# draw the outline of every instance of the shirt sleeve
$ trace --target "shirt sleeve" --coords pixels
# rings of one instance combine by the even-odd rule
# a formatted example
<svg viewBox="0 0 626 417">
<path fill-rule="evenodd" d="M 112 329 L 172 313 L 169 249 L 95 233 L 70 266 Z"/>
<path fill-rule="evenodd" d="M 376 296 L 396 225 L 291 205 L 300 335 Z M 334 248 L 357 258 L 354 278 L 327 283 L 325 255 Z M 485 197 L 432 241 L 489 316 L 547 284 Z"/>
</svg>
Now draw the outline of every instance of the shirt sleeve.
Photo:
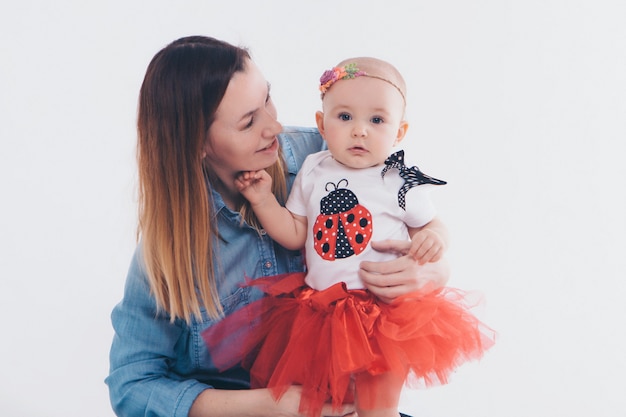
<svg viewBox="0 0 626 417">
<path fill-rule="evenodd" d="M 405 222 L 407 226 L 417 228 L 425 225 L 435 218 L 436 214 L 436 209 L 432 201 L 430 194 L 433 186 L 425 185 L 420 185 L 409 190 L 406 195 L 406 205 Z"/>
<path fill-rule="evenodd" d="M 315 178 L 314 169 L 325 159 L 330 155 L 328 151 L 320 151 L 308 155 L 304 161 L 296 177 L 292 188 L 286 203 L 286 208 L 291 212 L 300 216 L 306 216 L 309 201 L 314 188 Z"/>
<path fill-rule="evenodd" d="M 124 417 L 145 416 L 186 417 L 194 401 L 201 392 L 210 387 L 193 379 L 184 379 L 170 374 L 169 369 L 176 356 L 175 347 L 182 337 L 184 330 L 180 323 L 172 322 L 164 314 L 157 312 L 155 301 L 151 295 L 147 279 L 140 266 L 138 250 L 132 261 L 127 280 L 123 299 L 114 309 L 111 316 L 115 334 L 110 353 L 110 373 L 106 380 L 109 389 L 111 404 L 117 416 Z"/>
<path fill-rule="evenodd" d="M 288 210 L 292 213 L 296 215 L 302 216 L 306 216 L 306 201 L 308 200 L 303 197 L 303 173 L 302 169 L 296 177 L 292 188 L 287 201 L 285 205 Z"/>
</svg>

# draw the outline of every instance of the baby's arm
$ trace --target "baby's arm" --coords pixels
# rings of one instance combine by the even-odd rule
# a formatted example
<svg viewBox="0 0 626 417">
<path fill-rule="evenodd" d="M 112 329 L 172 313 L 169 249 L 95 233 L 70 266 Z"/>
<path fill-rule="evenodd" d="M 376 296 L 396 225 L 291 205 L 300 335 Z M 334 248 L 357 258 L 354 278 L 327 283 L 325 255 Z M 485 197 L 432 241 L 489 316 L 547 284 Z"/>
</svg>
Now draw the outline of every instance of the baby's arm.
<svg viewBox="0 0 626 417">
<path fill-rule="evenodd" d="M 411 237 L 411 247 L 408 254 L 418 261 L 420 265 L 429 262 L 437 262 L 442 258 L 444 253 L 447 248 L 449 238 L 447 228 L 444 223 L 437 218 L 435 218 L 420 228 L 407 228 Z"/>
<path fill-rule="evenodd" d="M 269 174 L 264 170 L 258 171 L 249 171 L 241 173 L 235 181 L 235 185 L 244 197 L 249 201 L 251 206 L 259 221 L 265 230 L 274 240 L 285 248 L 294 250 L 302 248 L 305 244 L 307 225 L 306 217 L 293 214 L 279 203 L 276 198 L 271 189 L 272 180 Z"/>
</svg>

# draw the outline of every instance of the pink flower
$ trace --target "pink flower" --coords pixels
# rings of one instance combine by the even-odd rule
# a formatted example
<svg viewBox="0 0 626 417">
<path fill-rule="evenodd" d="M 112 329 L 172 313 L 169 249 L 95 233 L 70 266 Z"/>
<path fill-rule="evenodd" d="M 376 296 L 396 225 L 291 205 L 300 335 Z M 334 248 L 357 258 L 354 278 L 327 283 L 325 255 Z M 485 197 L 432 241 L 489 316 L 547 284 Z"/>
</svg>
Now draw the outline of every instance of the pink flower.
<svg viewBox="0 0 626 417">
<path fill-rule="evenodd" d="M 329 81 L 333 81 L 333 82 L 337 80 L 336 76 L 336 72 L 332 69 L 330 70 L 326 70 L 322 75 L 320 79 L 320 84 L 323 85 L 329 82 Z"/>
<path fill-rule="evenodd" d="M 344 79 L 350 79 L 358 77 L 358 76 L 367 75 L 364 71 L 359 71 L 354 62 L 343 67 L 335 67 L 331 69 L 324 72 L 320 78 L 320 86 L 319 88 L 323 96 L 325 93 L 336 81 Z"/>
</svg>

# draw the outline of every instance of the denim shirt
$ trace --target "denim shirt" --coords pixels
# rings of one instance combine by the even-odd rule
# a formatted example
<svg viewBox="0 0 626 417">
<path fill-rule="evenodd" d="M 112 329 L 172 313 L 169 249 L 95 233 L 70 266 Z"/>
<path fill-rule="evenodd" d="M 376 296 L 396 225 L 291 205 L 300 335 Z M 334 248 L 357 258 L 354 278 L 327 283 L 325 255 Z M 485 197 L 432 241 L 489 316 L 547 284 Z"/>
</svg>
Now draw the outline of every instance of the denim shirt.
<svg viewBox="0 0 626 417">
<path fill-rule="evenodd" d="M 115 333 L 110 353 L 110 375 L 105 379 L 109 387 L 111 403 L 117 415 L 126 417 L 143 416 L 186 417 L 193 402 L 202 391 L 210 388 L 231 389 L 249 389 L 249 375 L 240 367 L 219 374 L 214 365 L 200 333 L 214 323 L 203 310 L 202 320 L 194 318 L 190 326 L 182 320 L 171 321 L 167 314 L 157 311 L 156 302 L 151 293 L 143 264 L 140 244 L 131 260 L 122 301 L 114 308 L 111 317 Z M 214 208 L 221 240 L 216 257 L 218 264 L 215 269 L 220 299 L 226 315 L 261 297 L 260 290 L 240 287 L 247 277 L 253 278 L 303 270 L 303 261 L 300 251 L 288 251 L 245 223 L 241 224 L 241 216 L 226 207 L 220 195 L 213 192 Z M 322 150 L 323 140 L 315 128 L 285 128 L 279 138 L 288 169 L 288 189 L 290 189 L 297 172 L 308 154 Z"/>
</svg>

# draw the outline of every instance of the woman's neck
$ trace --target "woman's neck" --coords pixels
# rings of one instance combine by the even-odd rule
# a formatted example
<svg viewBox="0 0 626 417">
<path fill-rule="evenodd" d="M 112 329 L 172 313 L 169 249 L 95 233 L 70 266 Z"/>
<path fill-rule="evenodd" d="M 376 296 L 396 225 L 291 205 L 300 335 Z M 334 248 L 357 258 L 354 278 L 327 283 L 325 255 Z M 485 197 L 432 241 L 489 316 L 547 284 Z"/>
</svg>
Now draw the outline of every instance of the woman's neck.
<svg viewBox="0 0 626 417">
<path fill-rule="evenodd" d="M 234 185 L 234 182 L 231 181 L 231 184 L 227 185 L 222 179 L 217 176 L 212 176 L 211 183 L 214 188 L 221 196 L 224 203 L 229 209 L 234 211 L 238 211 L 242 204 L 244 200 L 241 194 Z"/>
</svg>

